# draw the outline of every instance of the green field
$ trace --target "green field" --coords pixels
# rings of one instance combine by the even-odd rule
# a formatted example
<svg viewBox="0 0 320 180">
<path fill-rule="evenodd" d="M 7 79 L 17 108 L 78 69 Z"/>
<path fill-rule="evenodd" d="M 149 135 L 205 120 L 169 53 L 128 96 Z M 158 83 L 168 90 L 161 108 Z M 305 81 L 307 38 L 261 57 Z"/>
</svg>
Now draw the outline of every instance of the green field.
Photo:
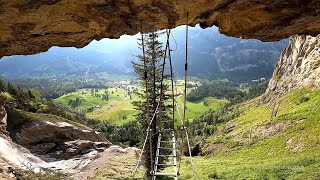
<svg viewBox="0 0 320 180">
<path fill-rule="evenodd" d="M 81 89 L 76 92 L 70 93 L 62 96 L 54 100 L 54 103 L 69 107 L 75 111 L 80 110 L 86 113 L 87 117 L 101 121 L 106 122 L 113 123 L 118 125 L 122 125 L 135 119 L 136 110 L 132 103 L 134 101 L 139 101 L 139 97 L 134 93 L 131 94 L 132 98 L 131 100 L 129 96 L 126 96 L 127 90 L 119 88 L 111 88 L 107 89 L 100 89 L 97 91 L 91 92 L 91 89 Z M 228 102 L 227 100 L 222 100 L 209 97 L 200 101 L 194 102 L 187 102 L 187 106 L 186 119 L 192 119 L 196 117 L 201 115 L 210 109 L 215 109 Z M 181 95 L 176 98 L 179 105 L 179 109 L 182 117 L 183 113 L 183 96 Z M 178 81 L 177 86 L 178 91 L 176 92 L 181 92 L 183 89 L 183 81 Z M 82 102 L 75 106 L 70 105 L 70 101 L 74 101 L 78 98 Z M 102 95 L 106 94 L 107 90 L 109 95 L 109 100 L 103 100 Z M 178 124 L 180 124 L 180 120 L 178 118 L 179 116 L 176 110 L 175 115 Z M 91 107 L 94 111 L 88 111 Z M 132 86 L 127 86 L 131 89 L 132 89 Z M 196 82 L 189 82 L 194 84 Z"/>
<path fill-rule="evenodd" d="M 135 112 L 134 107 L 131 102 L 139 99 L 134 93 L 131 100 L 130 97 L 126 96 L 127 92 L 126 90 L 119 88 L 110 88 L 108 89 L 101 89 L 97 92 L 93 92 L 96 94 L 103 95 L 107 90 L 109 93 L 109 100 L 104 100 L 100 97 L 95 96 L 90 93 L 90 89 L 85 91 L 83 90 L 79 90 L 76 92 L 70 93 L 60 97 L 54 100 L 55 103 L 60 104 L 65 106 L 69 106 L 68 103 L 70 100 L 74 100 L 77 98 L 81 99 L 81 104 L 73 109 L 76 110 L 80 110 L 87 113 L 87 117 L 95 119 L 102 121 L 107 122 L 118 124 L 122 124 L 134 119 Z M 88 109 L 93 107 L 93 112 L 87 112 Z"/>
<path fill-rule="evenodd" d="M 287 179 L 320 179 L 320 90 L 304 88 L 293 92 L 285 96 L 281 102 L 277 117 L 270 122 L 270 116 L 272 109 L 269 104 L 260 104 L 260 98 L 242 104 L 243 113 L 237 118 L 227 124 L 233 123 L 234 127 L 233 131 L 228 134 L 223 131 L 227 125 L 226 123 L 218 126 L 218 132 L 206 140 L 204 144 L 204 150 L 208 155 L 201 157 L 194 157 L 194 163 L 200 179 L 272 179 L 276 180 Z M 181 179 L 193 179 L 190 163 L 184 158 L 181 167 Z M 248 133 L 252 127 L 252 136 L 249 147 L 249 143 Z M 269 134 L 266 132 L 273 132 Z"/>
<path fill-rule="evenodd" d="M 186 119 L 191 120 L 201 115 L 206 112 L 210 109 L 216 109 L 220 107 L 224 104 L 228 103 L 228 100 L 222 99 L 216 99 L 212 97 L 207 97 L 200 101 L 196 101 L 192 102 L 187 101 L 186 106 L 187 107 L 186 114 Z M 179 108 L 178 107 L 181 116 L 183 119 L 183 109 L 184 97 L 182 96 L 180 96 L 176 98 Z M 180 124 L 179 115 L 177 111 L 176 110 L 175 114 L 178 124 Z"/>
</svg>

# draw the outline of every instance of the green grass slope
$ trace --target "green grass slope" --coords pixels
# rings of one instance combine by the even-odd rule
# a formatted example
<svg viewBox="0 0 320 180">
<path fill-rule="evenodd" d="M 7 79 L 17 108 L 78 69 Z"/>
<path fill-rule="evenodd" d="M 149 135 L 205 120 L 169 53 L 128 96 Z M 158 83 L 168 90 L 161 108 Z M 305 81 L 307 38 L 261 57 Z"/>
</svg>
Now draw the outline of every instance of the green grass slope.
<svg viewBox="0 0 320 180">
<path fill-rule="evenodd" d="M 191 120 L 199 116 L 211 109 L 216 109 L 220 107 L 229 102 L 228 100 L 224 99 L 217 99 L 212 97 L 209 97 L 205 98 L 200 101 L 195 101 L 193 102 L 187 101 L 186 105 L 187 107 L 186 115 L 186 119 Z M 183 115 L 183 109 L 184 97 L 182 96 L 180 96 L 176 98 L 179 108 L 179 111 L 182 118 Z M 177 111 L 175 113 L 175 117 L 178 118 L 179 118 L 179 115 Z M 180 120 L 178 119 L 178 124 L 180 124 Z"/>
<path fill-rule="evenodd" d="M 90 92 L 83 93 L 83 91 L 79 90 L 76 92 L 70 93 L 60 97 L 54 100 L 55 103 L 65 106 L 69 106 L 68 103 L 70 100 L 74 100 L 78 97 L 81 101 L 81 104 L 73 109 L 76 110 L 80 110 L 87 113 L 87 117 L 106 122 L 114 123 L 120 125 L 130 121 L 134 119 L 134 114 L 136 113 L 134 107 L 131 102 L 140 99 L 134 94 L 132 94 L 132 100 L 128 97 L 125 96 L 127 92 L 126 90 L 119 88 L 110 88 L 106 91 L 109 91 L 109 100 L 104 100 L 100 97 L 93 96 Z M 101 95 L 105 94 L 105 89 L 100 89 L 99 91 L 94 93 Z M 87 109 L 92 108 L 93 106 L 93 112 L 87 112 Z"/>
<path fill-rule="evenodd" d="M 242 112 L 240 116 L 232 121 L 218 126 L 218 132 L 207 139 L 204 143 L 204 150 L 208 155 L 200 157 L 194 157 L 194 163 L 200 179 L 269 179 L 280 180 L 320 179 L 320 89 L 304 88 L 305 89 L 296 90 L 285 96 L 281 101 L 277 116 L 270 122 L 271 109 L 270 104 L 260 104 L 260 99 L 256 99 L 243 103 L 241 107 Z M 191 167 L 187 159 L 183 159 L 181 166 L 181 179 L 193 179 Z M 227 127 L 233 127 L 231 132 L 226 132 Z M 251 137 L 249 142 L 250 128 L 251 130 Z"/>
<path fill-rule="evenodd" d="M 132 102 L 135 101 L 139 101 L 140 98 L 134 93 L 132 93 L 132 99 L 126 96 L 127 91 L 123 89 L 119 88 L 110 88 L 106 91 L 109 91 L 109 100 L 104 100 L 100 97 L 91 94 L 90 90 L 82 91 L 84 90 L 79 90 L 75 92 L 64 95 L 54 100 L 55 103 L 60 105 L 67 106 L 75 110 L 75 111 L 80 110 L 86 113 L 87 117 L 104 122 L 113 123 L 117 125 L 122 125 L 131 121 L 135 119 L 135 115 L 137 112 Z M 229 101 L 223 99 L 219 99 L 208 97 L 200 101 L 195 102 L 191 102 L 187 101 L 187 107 L 186 118 L 192 120 L 192 119 L 201 115 L 210 109 L 215 109 L 220 107 Z M 180 106 L 179 110 L 182 116 L 183 110 L 183 96 L 177 97 L 177 101 Z M 72 107 L 70 106 L 69 101 L 75 101 L 78 97 L 81 101 L 80 106 Z M 106 89 L 101 89 L 97 92 L 93 93 L 101 95 L 105 94 Z M 178 114 L 179 113 L 175 112 L 175 116 L 177 119 L 178 124 L 180 123 Z M 88 109 L 93 107 L 93 112 L 87 112 Z"/>
</svg>

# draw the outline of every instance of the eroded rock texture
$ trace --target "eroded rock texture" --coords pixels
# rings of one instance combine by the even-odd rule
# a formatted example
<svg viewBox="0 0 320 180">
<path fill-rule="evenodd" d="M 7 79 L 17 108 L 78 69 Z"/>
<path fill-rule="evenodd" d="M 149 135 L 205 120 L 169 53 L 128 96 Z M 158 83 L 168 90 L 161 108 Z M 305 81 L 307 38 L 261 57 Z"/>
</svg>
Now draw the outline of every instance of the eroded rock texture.
<svg viewBox="0 0 320 180">
<path fill-rule="evenodd" d="M 46 155 L 53 158 L 60 159 L 69 159 L 74 156 L 86 154 L 95 151 L 103 151 L 112 145 L 106 138 L 105 136 L 99 133 L 92 130 L 86 129 L 80 129 L 80 128 L 65 122 L 32 121 L 21 126 L 19 132 L 13 134 L 14 139 L 17 143 L 26 147 L 33 153 L 41 155 Z"/>
<path fill-rule="evenodd" d="M 320 34 L 316 37 L 308 36 L 300 36 L 296 35 L 296 36 L 291 37 L 289 45 L 282 53 L 274 71 L 273 76 L 269 84 L 267 91 L 268 94 L 275 94 L 280 96 L 296 88 L 307 86 L 313 86 L 320 87 Z"/>
<path fill-rule="evenodd" d="M 7 113 L 4 107 L 2 106 L 0 106 L 0 137 L 9 138 L 7 137 L 8 133 L 6 130 L 7 124 Z"/>
<path fill-rule="evenodd" d="M 0 0 L 0 57 L 7 55 L 26 54 L 32 54 L 45 51 L 52 46 L 66 46 L 83 47 L 94 39 L 111 38 L 117 38 L 124 34 L 128 34 L 132 35 L 141 31 L 144 32 L 154 31 L 159 29 L 172 28 L 186 23 L 186 12 L 189 11 L 189 24 L 193 26 L 198 23 L 204 28 L 215 25 L 219 27 L 220 32 L 229 36 L 248 38 L 254 38 L 266 41 L 270 41 L 283 39 L 295 34 L 304 34 L 315 35 L 320 33 L 320 1 L 315 0 L 204 0 L 87 0 Z"/>
<path fill-rule="evenodd" d="M 19 132 L 15 133 L 13 136 L 16 142 L 21 145 L 26 145 L 37 144 L 43 142 L 61 142 L 79 140 L 86 140 L 94 142 L 109 142 L 104 135 L 100 134 L 100 133 L 93 130 L 85 130 L 65 122 L 60 122 L 38 121 L 32 121 L 27 123 L 20 127 Z"/>
</svg>

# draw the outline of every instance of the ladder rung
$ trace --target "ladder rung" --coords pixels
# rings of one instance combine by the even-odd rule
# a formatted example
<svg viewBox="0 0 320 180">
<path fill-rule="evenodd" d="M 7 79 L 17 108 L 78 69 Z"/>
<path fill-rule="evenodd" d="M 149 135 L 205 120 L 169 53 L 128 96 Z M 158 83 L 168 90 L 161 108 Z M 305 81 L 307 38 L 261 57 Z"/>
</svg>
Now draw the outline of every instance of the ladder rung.
<svg viewBox="0 0 320 180">
<path fill-rule="evenodd" d="M 163 123 L 173 122 L 173 120 L 168 120 L 166 121 L 160 121 Z"/>
<path fill-rule="evenodd" d="M 170 138 L 174 137 L 174 135 L 161 135 L 161 138 L 167 138 L 165 137 Z"/>
<path fill-rule="evenodd" d="M 162 135 L 161 138 L 166 139 L 171 139 L 175 136 L 170 135 L 166 136 L 168 135 Z"/>
<path fill-rule="evenodd" d="M 177 156 L 171 155 L 158 155 L 158 157 L 175 157 Z"/>
<path fill-rule="evenodd" d="M 170 143 L 175 143 L 172 141 L 161 141 L 159 142 Z"/>
<path fill-rule="evenodd" d="M 158 176 L 178 176 L 177 173 L 169 173 L 159 172 L 155 172 L 155 174 L 153 175 Z"/>
<path fill-rule="evenodd" d="M 171 150 L 175 150 L 175 148 L 170 148 L 164 147 L 160 147 L 157 149 L 162 149 Z"/>
<path fill-rule="evenodd" d="M 174 164 L 156 164 L 156 166 L 177 166 Z"/>
</svg>

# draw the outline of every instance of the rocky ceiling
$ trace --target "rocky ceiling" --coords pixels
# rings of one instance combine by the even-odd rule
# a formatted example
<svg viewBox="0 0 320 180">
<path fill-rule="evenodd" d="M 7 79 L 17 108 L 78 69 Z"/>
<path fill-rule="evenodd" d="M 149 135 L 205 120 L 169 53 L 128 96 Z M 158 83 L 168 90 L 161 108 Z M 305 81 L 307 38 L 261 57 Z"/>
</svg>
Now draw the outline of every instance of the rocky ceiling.
<svg viewBox="0 0 320 180">
<path fill-rule="evenodd" d="M 214 25 L 218 26 L 220 32 L 228 36 L 259 39 L 263 41 L 271 41 L 283 39 L 295 34 L 301 34 L 316 35 L 320 33 L 320 0 L 0 0 L 0 57 L 8 55 L 27 54 L 32 54 L 42 52 L 47 50 L 53 46 L 71 46 L 80 48 L 86 45 L 94 39 L 98 40 L 104 38 L 117 38 L 125 33 L 131 35 L 141 32 L 148 32 L 160 29 L 171 28 L 185 24 L 186 20 L 186 12 L 189 12 L 189 24 L 193 26 L 199 23 L 203 28 L 210 27 Z"/>
</svg>

